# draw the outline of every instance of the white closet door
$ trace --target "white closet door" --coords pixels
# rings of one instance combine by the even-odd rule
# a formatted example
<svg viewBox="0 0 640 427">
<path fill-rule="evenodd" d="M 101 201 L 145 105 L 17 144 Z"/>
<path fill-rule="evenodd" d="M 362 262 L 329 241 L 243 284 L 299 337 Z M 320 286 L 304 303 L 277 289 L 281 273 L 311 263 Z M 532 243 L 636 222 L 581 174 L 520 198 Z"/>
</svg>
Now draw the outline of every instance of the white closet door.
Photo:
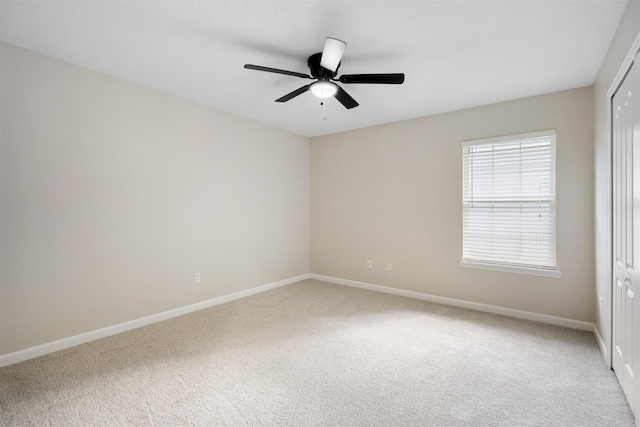
<svg viewBox="0 0 640 427">
<path fill-rule="evenodd" d="M 613 160 L 613 348 L 613 367 L 636 417 L 640 417 L 640 341 L 640 101 L 640 55 L 638 55 L 625 79 L 613 98 L 612 124 Z"/>
</svg>

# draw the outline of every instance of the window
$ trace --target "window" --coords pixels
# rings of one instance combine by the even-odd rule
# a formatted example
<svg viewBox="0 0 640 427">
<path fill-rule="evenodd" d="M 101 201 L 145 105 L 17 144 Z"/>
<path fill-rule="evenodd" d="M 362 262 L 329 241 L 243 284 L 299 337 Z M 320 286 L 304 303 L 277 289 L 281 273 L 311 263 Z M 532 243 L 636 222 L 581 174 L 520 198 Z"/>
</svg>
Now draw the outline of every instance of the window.
<svg viewBox="0 0 640 427">
<path fill-rule="evenodd" d="M 555 130 L 463 142 L 463 259 L 460 266 L 559 277 L 560 273 L 556 267 L 555 216 Z"/>
</svg>

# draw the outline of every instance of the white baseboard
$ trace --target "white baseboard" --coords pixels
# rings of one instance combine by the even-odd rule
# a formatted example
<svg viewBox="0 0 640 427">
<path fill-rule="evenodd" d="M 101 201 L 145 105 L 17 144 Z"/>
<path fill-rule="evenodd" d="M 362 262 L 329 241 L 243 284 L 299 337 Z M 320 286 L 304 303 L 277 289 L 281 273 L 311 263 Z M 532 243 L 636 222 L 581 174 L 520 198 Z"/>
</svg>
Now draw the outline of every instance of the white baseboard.
<svg viewBox="0 0 640 427">
<path fill-rule="evenodd" d="M 609 358 L 606 344 L 599 331 L 596 325 L 594 324 L 593 328 L 593 332 L 601 351 L 605 362 L 608 368 L 611 368 L 610 358 Z"/>
<path fill-rule="evenodd" d="M 263 292 L 310 278 L 309 273 L 299 276 L 267 284 L 231 294 L 204 301 L 186 306 L 141 318 L 77 335 L 25 349 L 0 356 L 0 367 L 6 366 L 82 344 L 88 342 L 144 326 L 161 321 L 193 312 Z"/>
<path fill-rule="evenodd" d="M 353 287 L 391 294 L 432 302 L 496 314 L 523 319 L 581 330 L 593 332 L 595 327 L 593 323 L 548 315 L 514 309 L 456 299 L 394 288 L 384 286 L 349 280 L 314 274 L 311 274 L 309 278 L 317 280 Z"/>
<path fill-rule="evenodd" d="M 502 315 L 593 332 L 607 361 L 607 349 L 599 332 L 593 323 L 496 306 L 394 288 L 315 274 L 305 274 L 299 276 L 268 284 L 175 309 L 92 331 L 25 349 L 0 356 L 0 367 L 6 366 L 82 344 L 88 342 L 120 333 L 199 310 L 207 308 L 301 281 L 309 278 L 326 282 L 396 295 Z"/>
</svg>

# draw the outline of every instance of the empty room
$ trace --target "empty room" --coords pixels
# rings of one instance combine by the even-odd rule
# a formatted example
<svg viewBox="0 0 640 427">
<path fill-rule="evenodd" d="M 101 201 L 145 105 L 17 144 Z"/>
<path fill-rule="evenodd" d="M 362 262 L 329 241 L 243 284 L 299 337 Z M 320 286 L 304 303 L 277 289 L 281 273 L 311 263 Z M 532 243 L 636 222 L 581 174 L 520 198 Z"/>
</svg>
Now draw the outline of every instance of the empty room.
<svg viewBox="0 0 640 427">
<path fill-rule="evenodd" d="M 260 1 L 24 1 L 0 0 L 0 426 L 640 426 L 640 225 L 640 39 L 640 0 Z"/>
</svg>

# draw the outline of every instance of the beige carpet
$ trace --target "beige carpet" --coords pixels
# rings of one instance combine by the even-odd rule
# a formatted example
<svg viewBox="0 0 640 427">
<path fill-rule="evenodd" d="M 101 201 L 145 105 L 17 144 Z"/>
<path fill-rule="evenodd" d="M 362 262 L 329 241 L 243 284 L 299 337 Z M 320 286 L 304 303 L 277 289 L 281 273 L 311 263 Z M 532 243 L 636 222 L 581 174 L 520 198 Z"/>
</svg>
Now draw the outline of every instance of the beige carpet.
<svg viewBox="0 0 640 427">
<path fill-rule="evenodd" d="M 613 372 L 606 369 L 593 334 L 309 280 L 0 369 L 0 422 L 6 426 L 115 426 L 119 425 L 152 426 L 257 426 L 633 426 L 634 420 Z"/>
</svg>

